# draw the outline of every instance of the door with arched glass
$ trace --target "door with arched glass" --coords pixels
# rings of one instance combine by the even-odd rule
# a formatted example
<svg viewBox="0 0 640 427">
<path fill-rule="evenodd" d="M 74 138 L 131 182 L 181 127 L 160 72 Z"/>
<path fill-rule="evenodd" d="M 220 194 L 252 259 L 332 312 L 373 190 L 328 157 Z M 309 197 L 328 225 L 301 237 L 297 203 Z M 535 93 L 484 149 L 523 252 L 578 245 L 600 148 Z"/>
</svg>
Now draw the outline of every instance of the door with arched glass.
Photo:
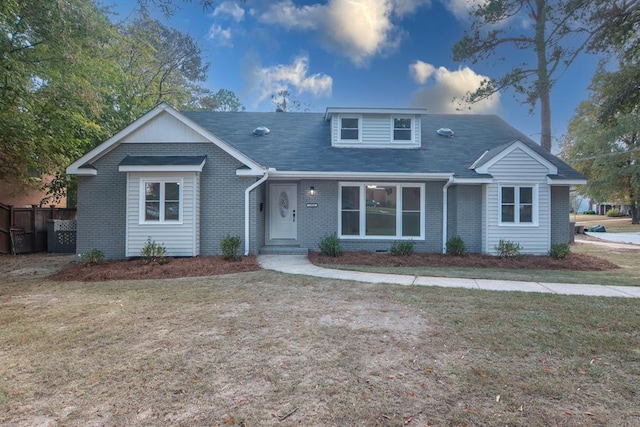
<svg viewBox="0 0 640 427">
<path fill-rule="evenodd" d="M 277 239 L 297 239 L 297 184 L 291 184 L 272 184 L 270 187 L 270 221 L 270 237 L 272 240 Z"/>
</svg>

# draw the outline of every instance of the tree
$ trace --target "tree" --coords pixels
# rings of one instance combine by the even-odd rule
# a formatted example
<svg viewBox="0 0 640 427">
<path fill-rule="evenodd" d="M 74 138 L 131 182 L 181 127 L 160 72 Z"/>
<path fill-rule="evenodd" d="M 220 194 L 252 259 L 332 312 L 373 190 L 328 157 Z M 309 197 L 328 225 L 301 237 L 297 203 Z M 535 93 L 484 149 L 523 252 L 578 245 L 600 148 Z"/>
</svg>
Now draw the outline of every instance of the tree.
<svg viewBox="0 0 640 427">
<path fill-rule="evenodd" d="M 49 185 L 54 199 L 63 193 L 67 182 L 64 170 L 69 163 L 164 100 L 178 108 L 187 108 L 212 95 L 210 90 L 202 87 L 209 66 L 202 60 L 200 48 L 191 37 L 143 16 L 122 27 L 114 26 L 108 19 L 105 11 L 97 8 L 92 0 L 66 0 L 62 2 L 9 0 L 0 3 L 0 178 L 11 177 L 30 185 L 32 176 L 55 175 L 57 179 Z"/>
<path fill-rule="evenodd" d="M 166 102 L 177 108 L 188 108 L 198 105 L 200 99 L 210 96 L 210 91 L 200 86 L 205 79 L 209 64 L 202 61 L 201 50 L 196 41 L 190 36 L 144 16 L 140 16 L 119 30 L 119 35 L 109 48 L 108 56 L 115 60 L 114 80 L 108 81 L 110 98 L 104 103 L 109 114 L 115 114 L 114 130 L 118 130 L 161 102 Z"/>
<path fill-rule="evenodd" d="M 92 1 L 84 0 L 70 0 L 52 5 L 50 1 L 42 0 L 25 1 L 9 0 L 0 3 L 0 178 L 11 177 L 26 183 L 30 182 L 30 176 L 54 174 L 80 153 L 82 144 L 101 134 L 94 119 L 100 106 L 93 81 L 100 72 L 99 61 L 94 55 L 110 38 L 110 23 Z"/>
<path fill-rule="evenodd" d="M 601 67 L 594 77 L 589 100 L 582 102 L 570 124 L 563 146 L 562 156 L 579 171 L 588 177 L 588 183 L 581 192 L 599 201 L 616 200 L 625 201 L 631 205 L 632 224 L 640 224 L 640 108 L 636 107 L 632 111 L 619 112 L 604 121 L 600 120 L 603 110 L 608 108 L 611 96 L 615 96 L 615 81 L 624 81 L 625 73 L 606 73 Z"/>
<path fill-rule="evenodd" d="M 590 51 L 614 53 L 620 58 L 625 58 L 629 60 L 633 58 L 638 59 L 640 55 L 640 34 L 637 30 L 640 26 L 640 0 L 593 0 L 593 12 L 589 19 L 592 28 L 596 29 L 594 36 L 589 46 Z"/>
<path fill-rule="evenodd" d="M 234 92 L 227 89 L 220 89 L 214 94 L 209 97 L 209 106 L 207 110 L 226 112 L 234 112 L 245 111 L 245 108 L 240 101 Z"/>
<path fill-rule="evenodd" d="M 171 16 L 175 13 L 179 6 L 175 5 L 181 1 L 171 0 L 136 0 L 139 6 L 142 14 L 149 16 L 151 8 L 157 8 L 166 16 Z M 203 10 L 212 10 L 215 4 L 221 2 L 218 0 L 200 0 L 199 2 Z M 182 0 L 183 3 L 190 2 L 192 0 Z M 247 0 L 242 0 L 240 1 L 244 2 Z"/>
<path fill-rule="evenodd" d="M 598 200 L 614 199 L 626 201 L 631 205 L 632 224 L 639 224 L 640 196 L 639 146 L 640 132 L 640 31 L 640 0 L 594 0 L 589 22 L 594 34 L 588 46 L 590 51 L 608 54 L 618 60 L 618 70 L 606 73 L 602 64 L 594 76 L 591 97 L 581 105 L 571 123 L 565 143 L 564 156 L 590 179 L 585 191 Z"/>
<path fill-rule="evenodd" d="M 292 112 L 290 111 L 299 112 L 303 111 L 305 112 L 309 111 L 310 107 L 308 104 L 302 104 L 298 99 L 292 99 L 289 91 L 287 89 L 278 91 L 276 95 L 271 95 L 271 101 L 276 108 L 276 112 Z"/>
<path fill-rule="evenodd" d="M 471 14 L 472 21 L 471 28 L 453 48 L 453 56 L 456 61 L 471 60 L 474 64 L 489 57 L 497 57 L 503 53 L 501 49 L 511 47 L 530 54 L 530 58 L 519 64 L 514 64 L 512 69 L 503 75 L 490 80 L 484 80 L 476 91 L 468 95 L 467 101 L 472 103 L 482 100 L 507 87 L 524 96 L 524 103 L 529 104 L 532 109 L 539 103 L 541 119 L 541 146 L 551 151 L 551 111 L 550 98 L 552 89 L 555 83 L 555 75 L 571 64 L 580 52 L 584 50 L 593 33 L 591 28 L 582 25 L 589 13 L 590 0 L 489 0 L 477 6 Z M 529 25 L 522 25 L 522 20 L 526 20 Z M 502 59 L 514 56 L 506 54 Z M 576 35 L 582 35 L 578 41 Z"/>
<path fill-rule="evenodd" d="M 598 0 L 590 21 L 592 26 L 597 29 L 589 47 L 590 51 L 607 53 L 617 58 L 619 68 L 617 72 L 599 76 L 602 84 L 607 86 L 606 91 L 607 95 L 601 104 L 599 120 L 605 122 L 616 116 L 620 112 L 626 113 L 635 110 L 640 103 L 640 31 L 640 0 L 630 0 L 614 1 Z"/>
</svg>

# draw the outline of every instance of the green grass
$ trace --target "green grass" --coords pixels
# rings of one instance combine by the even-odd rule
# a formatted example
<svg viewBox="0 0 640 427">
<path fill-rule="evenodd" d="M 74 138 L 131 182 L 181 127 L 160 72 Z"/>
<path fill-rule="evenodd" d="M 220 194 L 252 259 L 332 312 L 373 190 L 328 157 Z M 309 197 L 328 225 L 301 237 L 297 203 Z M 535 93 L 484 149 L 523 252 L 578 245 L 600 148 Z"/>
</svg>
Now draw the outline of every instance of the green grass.
<svg viewBox="0 0 640 427">
<path fill-rule="evenodd" d="M 608 260 L 623 268 L 613 270 L 599 271 L 549 270 L 525 270 L 447 267 L 378 267 L 343 265 L 331 265 L 330 268 L 370 272 L 394 274 L 405 274 L 419 276 L 450 277 L 464 278 L 559 283 L 597 284 L 627 286 L 638 286 L 640 282 L 640 264 L 638 260 L 639 250 L 621 250 L 615 251 L 605 250 L 600 246 L 584 244 L 578 244 L 571 247 L 572 252 L 582 253 L 603 258 Z"/>
</svg>

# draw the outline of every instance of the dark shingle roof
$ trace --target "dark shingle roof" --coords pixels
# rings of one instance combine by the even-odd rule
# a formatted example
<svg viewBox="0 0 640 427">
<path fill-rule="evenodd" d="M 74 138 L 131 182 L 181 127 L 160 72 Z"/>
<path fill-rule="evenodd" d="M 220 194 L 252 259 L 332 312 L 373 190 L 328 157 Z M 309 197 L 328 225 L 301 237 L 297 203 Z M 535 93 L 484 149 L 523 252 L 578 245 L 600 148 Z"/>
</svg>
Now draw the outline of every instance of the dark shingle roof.
<svg viewBox="0 0 640 427">
<path fill-rule="evenodd" d="M 340 148 L 331 146 L 330 123 L 324 120 L 324 114 L 319 113 L 183 112 L 185 116 L 243 153 L 261 165 L 282 171 L 355 172 L 371 173 L 380 172 L 403 173 L 455 173 L 457 177 L 480 177 L 477 173 L 469 168 L 485 151 L 490 150 L 482 161 L 486 161 L 502 147 L 517 139 L 522 141 L 558 167 L 558 176 L 577 180 L 584 177 L 563 162 L 543 149 L 539 145 L 495 115 L 428 114 L 421 117 L 422 147 L 413 149 L 363 148 Z M 441 128 L 450 128 L 456 133 L 452 138 L 439 136 L 436 131 Z M 263 136 L 254 135 L 253 130 L 261 125 L 270 129 L 270 134 Z"/>
<path fill-rule="evenodd" d="M 118 164 L 121 166 L 196 166 L 201 164 L 205 160 L 206 156 L 127 156 Z"/>
</svg>

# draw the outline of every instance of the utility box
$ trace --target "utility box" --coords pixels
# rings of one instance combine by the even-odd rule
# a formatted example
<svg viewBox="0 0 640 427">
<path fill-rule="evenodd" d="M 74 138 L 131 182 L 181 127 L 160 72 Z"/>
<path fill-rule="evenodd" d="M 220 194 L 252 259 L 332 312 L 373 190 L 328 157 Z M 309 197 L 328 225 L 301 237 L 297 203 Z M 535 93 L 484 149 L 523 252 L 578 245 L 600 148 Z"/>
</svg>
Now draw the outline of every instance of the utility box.
<svg viewBox="0 0 640 427">
<path fill-rule="evenodd" d="M 53 253 L 76 253 L 76 220 L 54 220 L 47 220 L 47 240 L 48 252 Z"/>
</svg>

